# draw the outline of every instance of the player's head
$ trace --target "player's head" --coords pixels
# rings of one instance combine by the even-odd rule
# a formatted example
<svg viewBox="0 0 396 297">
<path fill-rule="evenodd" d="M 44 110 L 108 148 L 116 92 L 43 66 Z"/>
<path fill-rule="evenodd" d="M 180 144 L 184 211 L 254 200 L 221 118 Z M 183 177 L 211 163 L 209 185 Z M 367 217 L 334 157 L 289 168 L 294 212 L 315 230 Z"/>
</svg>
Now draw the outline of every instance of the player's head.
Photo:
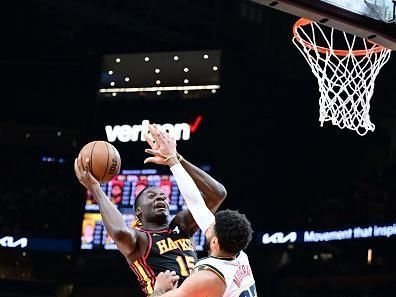
<svg viewBox="0 0 396 297">
<path fill-rule="evenodd" d="M 169 205 L 166 200 L 166 195 L 157 187 L 146 187 L 136 197 L 134 206 L 136 211 L 136 214 L 143 226 L 148 222 L 151 223 L 163 224 L 168 221 L 169 211 Z"/>
<path fill-rule="evenodd" d="M 231 256 L 236 254 L 247 247 L 251 240 L 253 231 L 250 223 L 244 214 L 239 213 L 238 211 L 228 210 L 223 210 L 215 214 L 215 223 L 210 226 L 206 233 L 206 245 L 211 255 L 221 252 Z"/>
</svg>

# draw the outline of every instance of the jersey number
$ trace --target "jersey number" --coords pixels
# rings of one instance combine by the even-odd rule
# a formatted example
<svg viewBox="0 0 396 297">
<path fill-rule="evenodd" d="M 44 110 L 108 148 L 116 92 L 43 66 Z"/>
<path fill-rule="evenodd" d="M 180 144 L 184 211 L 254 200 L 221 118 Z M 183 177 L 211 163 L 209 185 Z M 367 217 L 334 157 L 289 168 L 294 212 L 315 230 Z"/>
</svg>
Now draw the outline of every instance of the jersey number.
<svg viewBox="0 0 396 297">
<path fill-rule="evenodd" d="M 195 258 L 190 256 L 184 256 L 186 257 L 178 256 L 177 256 L 176 260 L 180 268 L 180 270 L 181 276 L 185 276 L 185 277 L 189 276 L 195 265 Z"/>
<path fill-rule="evenodd" d="M 241 293 L 239 297 L 257 297 L 257 293 L 255 284 L 254 284 L 248 289 L 250 290 L 246 290 Z"/>
</svg>

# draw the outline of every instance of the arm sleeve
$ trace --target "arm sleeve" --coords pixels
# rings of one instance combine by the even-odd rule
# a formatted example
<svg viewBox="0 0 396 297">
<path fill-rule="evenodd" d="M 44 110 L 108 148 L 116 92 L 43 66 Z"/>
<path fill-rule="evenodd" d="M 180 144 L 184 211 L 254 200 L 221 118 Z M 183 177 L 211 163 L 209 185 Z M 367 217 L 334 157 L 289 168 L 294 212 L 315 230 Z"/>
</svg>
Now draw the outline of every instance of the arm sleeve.
<svg viewBox="0 0 396 297">
<path fill-rule="evenodd" d="M 175 178 L 181 193 L 185 201 L 187 206 L 193 217 L 195 221 L 204 234 L 205 234 L 210 225 L 215 222 L 215 218 L 212 212 L 207 207 L 199 190 L 190 175 L 186 171 L 180 163 L 170 166 L 170 169 Z"/>
</svg>

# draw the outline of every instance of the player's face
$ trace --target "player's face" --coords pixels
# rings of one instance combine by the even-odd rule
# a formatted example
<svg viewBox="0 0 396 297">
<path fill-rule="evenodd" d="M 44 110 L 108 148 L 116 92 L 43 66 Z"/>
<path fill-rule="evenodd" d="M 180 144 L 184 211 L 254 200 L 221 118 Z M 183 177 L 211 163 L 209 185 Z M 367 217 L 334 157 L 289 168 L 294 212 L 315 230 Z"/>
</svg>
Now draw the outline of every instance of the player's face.
<svg viewBox="0 0 396 297">
<path fill-rule="evenodd" d="M 169 206 L 166 200 L 166 195 L 160 189 L 155 187 L 150 188 L 146 189 L 140 206 L 142 213 L 142 215 L 146 221 L 161 224 L 167 221 L 169 214 Z"/>
<path fill-rule="evenodd" d="M 216 236 L 214 228 L 214 222 L 208 229 L 206 233 L 205 240 L 204 248 L 206 249 L 209 255 L 211 255 L 212 252 L 214 239 Z M 215 240 L 216 242 L 218 241 L 216 240 Z"/>
</svg>

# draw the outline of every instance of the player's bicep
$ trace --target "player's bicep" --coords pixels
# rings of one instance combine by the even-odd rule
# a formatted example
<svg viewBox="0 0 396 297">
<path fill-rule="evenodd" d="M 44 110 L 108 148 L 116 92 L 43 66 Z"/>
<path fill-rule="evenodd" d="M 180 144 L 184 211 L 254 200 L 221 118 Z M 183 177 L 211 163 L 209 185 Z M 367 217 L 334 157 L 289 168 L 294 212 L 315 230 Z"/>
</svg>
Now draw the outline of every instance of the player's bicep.
<svg viewBox="0 0 396 297">
<path fill-rule="evenodd" d="M 226 287 L 225 282 L 218 276 L 214 272 L 203 270 L 194 273 L 184 281 L 182 285 L 176 290 L 171 291 L 161 296 L 168 297 L 220 297 L 224 294 Z"/>
</svg>

